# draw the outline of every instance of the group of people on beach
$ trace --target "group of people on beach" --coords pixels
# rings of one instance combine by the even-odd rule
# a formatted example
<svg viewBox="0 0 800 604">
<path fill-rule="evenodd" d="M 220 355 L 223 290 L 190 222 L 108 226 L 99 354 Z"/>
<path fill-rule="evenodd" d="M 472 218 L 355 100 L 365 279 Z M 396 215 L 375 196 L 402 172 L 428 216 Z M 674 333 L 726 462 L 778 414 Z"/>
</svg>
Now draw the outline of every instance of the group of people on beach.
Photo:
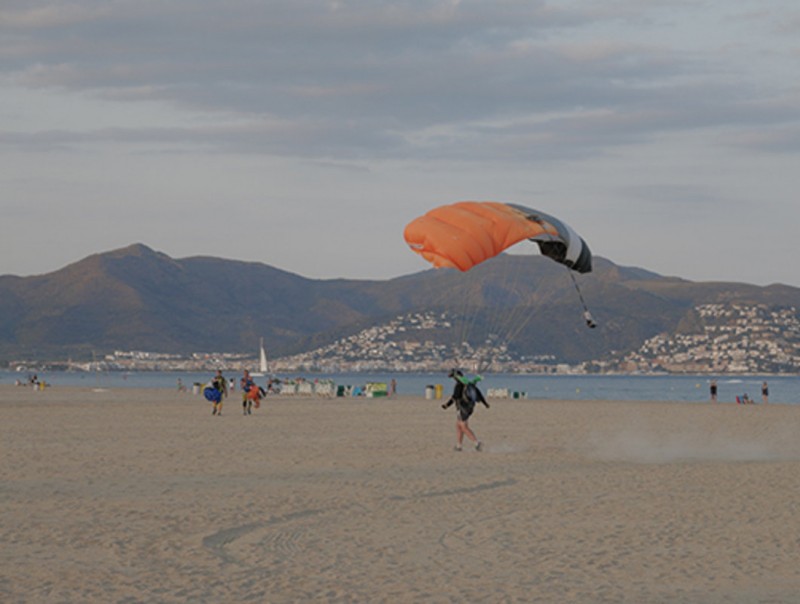
<svg viewBox="0 0 800 604">
<path fill-rule="evenodd" d="M 40 380 L 37 374 L 29 374 L 26 381 L 22 381 L 18 379 L 14 382 L 16 386 L 28 386 L 36 390 L 44 390 L 49 384 L 43 380 Z"/>
<path fill-rule="evenodd" d="M 466 377 L 461 370 L 454 368 L 447 375 L 455 381 L 452 394 L 442 406 L 443 410 L 455 405 L 456 411 L 456 438 L 455 451 L 462 451 L 465 437 L 472 442 L 476 451 L 481 451 L 483 446 L 469 425 L 469 420 L 474 412 L 477 403 L 482 403 L 488 410 L 490 406 L 478 386 L 482 376 Z M 259 408 L 261 398 L 268 394 L 265 389 L 257 385 L 248 370 L 244 371 L 239 383 L 242 394 L 242 411 L 245 416 L 252 414 L 253 407 Z M 212 415 L 218 416 L 222 414 L 223 402 L 229 391 L 229 383 L 219 369 L 212 380 L 204 386 L 203 393 L 206 399 L 212 402 Z M 719 390 L 717 380 L 711 380 L 709 389 L 711 402 L 717 402 Z M 767 404 L 769 399 L 769 384 L 764 380 L 761 387 L 762 403 Z M 755 402 L 745 393 L 741 396 L 736 396 L 736 402 L 740 404 L 750 404 Z M 393 378 L 389 395 L 396 394 L 396 381 Z M 234 389 L 234 381 L 230 379 L 230 390 Z"/>
<path fill-rule="evenodd" d="M 469 425 L 469 419 L 473 414 L 477 403 L 481 403 L 488 409 L 489 405 L 477 384 L 481 379 L 480 375 L 468 379 L 461 370 L 453 368 L 447 375 L 456 382 L 451 396 L 442 406 L 443 410 L 455 405 L 456 411 L 456 451 L 462 451 L 464 436 L 472 442 L 476 451 L 482 451 L 482 444 Z M 212 403 L 212 416 L 222 416 L 223 403 L 229 392 L 229 383 L 223 375 L 221 370 L 217 370 L 215 376 L 203 387 L 203 396 Z M 243 416 L 251 415 L 253 407 L 258 408 L 262 397 L 266 395 L 265 389 L 257 385 L 248 370 L 244 370 L 240 382 Z M 391 380 L 390 395 L 395 396 L 397 387 L 396 380 Z M 233 390 L 233 380 L 230 380 L 230 389 Z"/>
<path fill-rule="evenodd" d="M 206 399 L 212 403 L 212 415 L 221 416 L 223 405 L 223 400 L 228 397 L 229 387 L 229 383 L 223 375 L 221 370 L 217 370 L 216 374 L 209 383 L 204 386 L 203 390 L 203 394 Z M 242 394 L 242 404 L 243 416 L 251 415 L 253 407 L 259 408 L 261 398 L 266 395 L 266 391 L 255 383 L 248 370 L 244 370 L 240 383 L 240 387 Z M 233 391 L 233 380 L 230 380 L 231 388 Z"/>
<path fill-rule="evenodd" d="M 717 380 L 712 380 L 710 383 L 710 401 L 716 403 L 718 400 L 718 387 Z M 743 395 L 735 397 L 737 404 L 754 404 L 755 402 L 746 391 Z M 767 404 L 769 400 L 769 389 L 767 381 L 762 382 L 761 390 L 762 400 L 763 404 Z"/>
</svg>

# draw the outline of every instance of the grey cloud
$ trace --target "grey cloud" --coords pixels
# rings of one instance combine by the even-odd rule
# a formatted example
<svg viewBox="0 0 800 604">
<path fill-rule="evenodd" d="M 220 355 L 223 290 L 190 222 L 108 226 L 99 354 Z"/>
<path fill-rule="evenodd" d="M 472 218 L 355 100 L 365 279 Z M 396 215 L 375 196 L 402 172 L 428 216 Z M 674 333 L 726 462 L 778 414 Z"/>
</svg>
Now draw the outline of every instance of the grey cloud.
<svg viewBox="0 0 800 604">
<path fill-rule="evenodd" d="M 689 206 L 695 208 L 703 206 L 710 206 L 729 205 L 731 201 L 730 197 L 716 192 L 708 187 L 694 185 L 662 184 L 654 184 L 623 187 L 620 191 L 621 197 L 652 204 L 658 206 L 668 206 L 672 207 Z"/>
<path fill-rule="evenodd" d="M 700 128 L 776 124 L 800 118 L 797 107 L 774 105 L 765 113 L 771 92 L 744 88 L 692 53 L 622 42 L 594 45 L 572 43 L 567 34 L 606 20 L 647 21 L 648 13 L 639 3 L 619 2 L 581 11 L 530 1 L 482 2 L 319 2 L 307 0 L 259 3 L 244 0 L 153 3 L 123 2 L 110 4 L 98 1 L 67 4 L 14 2 L 3 25 L 12 34 L 0 46 L 6 72 L 25 86 L 85 91 L 111 100 L 158 100 L 220 116 L 217 127 L 102 131 L 79 133 L 65 131 L 2 136 L 4 144 L 71 143 L 109 140 L 192 145 L 245 152 L 332 157 L 445 157 L 457 159 L 581 157 L 615 146 L 645 141 L 661 133 Z M 228 126 L 231 115 L 242 125 Z"/>
<path fill-rule="evenodd" d="M 364 149 L 372 149 L 372 157 L 377 151 L 382 155 L 390 156 L 389 149 L 397 149 L 403 142 L 382 131 L 358 130 L 345 123 L 323 122 L 307 123 L 264 123 L 252 122 L 238 125 L 189 128 L 107 128 L 88 131 L 50 130 L 32 133 L 22 132 L 0 132 L 0 146 L 14 147 L 30 151 L 49 151 L 59 149 L 74 149 L 86 144 L 110 143 L 146 146 L 177 150 L 186 149 L 219 152 L 279 154 L 298 156 L 359 158 L 364 155 Z"/>
<path fill-rule="evenodd" d="M 800 122 L 792 125 L 783 125 L 755 130 L 744 133 L 726 137 L 726 143 L 743 149 L 750 150 L 780 153 L 800 153 Z"/>
</svg>

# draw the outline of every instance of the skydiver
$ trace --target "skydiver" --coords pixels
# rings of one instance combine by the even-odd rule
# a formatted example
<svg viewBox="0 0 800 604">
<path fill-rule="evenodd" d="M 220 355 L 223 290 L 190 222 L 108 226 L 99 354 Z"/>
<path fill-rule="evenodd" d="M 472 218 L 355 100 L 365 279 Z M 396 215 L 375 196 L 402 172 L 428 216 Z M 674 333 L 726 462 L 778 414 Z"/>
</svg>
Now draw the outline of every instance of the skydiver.
<svg viewBox="0 0 800 604">
<path fill-rule="evenodd" d="M 205 388 L 203 393 L 206 399 L 213 403 L 212 414 L 213 415 L 221 416 L 223 401 L 222 402 L 223 396 L 227 396 L 227 383 L 220 370 L 218 370 L 215 376 Z"/>
<path fill-rule="evenodd" d="M 489 405 L 475 383 L 466 379 L 461 371 L 457 369 L 453 369 L 448 373 L 448 377 L 453 378 L 455 382 L 453 393 L 448 401 L 442 405 L 443 410 L 455 404 L 457 409 L 456 429 L 457 437 L 456 451 L 461 451 L 464 434 L 475 444 L 475 451 L 481 451 L 482 445 L 468 425 L 468 420 L 474 410 L 476 402 L 480 402 L 488 409 Z"/>
<path fill-rule="evenodd" d="M 242 399 L 243 415 L 248 415 L 252 414 L 253 399 L 250 394 L 250 389 L 256 386 L 256 385 L 249 373 L 249 371 L 245 369 L 242 377 L 240 381 L 240 384 L 242 392 Z"/>
</svg>

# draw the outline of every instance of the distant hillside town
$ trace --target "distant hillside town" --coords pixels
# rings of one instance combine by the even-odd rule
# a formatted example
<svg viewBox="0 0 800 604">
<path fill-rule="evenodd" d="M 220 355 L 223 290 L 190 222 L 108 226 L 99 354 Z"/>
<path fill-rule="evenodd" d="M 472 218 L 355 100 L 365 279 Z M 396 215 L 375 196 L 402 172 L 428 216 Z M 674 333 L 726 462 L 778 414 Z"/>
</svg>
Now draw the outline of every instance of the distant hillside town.
<svg viewBox="0 0 800 604">
<path fill-rule="evenodd" d="M 696 331 L 674 334 L 660 334 L 649 339 L 636 351 L 627 354 L 618 362 L 607 365 L 623 371 L 732 374 L 741 373 L 797 373 L 800 369 L 800 324 L 795 307 L 771 308 L 761 304 L 751 305 L 733 303 L 729 304 L 707 304 L 694 307 Z"/>
<path fill-rule="evenodd" d="M 482 361 L 489 372 L 568 374 L 607 373 L 779 374 L 800 372 L 800 321 L 795 307 L 772 307 L 762 304 L 727 303 L 695 306 L 682 323 L 678 333 L 662 333 L 648 338 L 637 350 L 611 353 L 605 358 L 574 364 L 561 363 L 554 355 L 516 356 L 510 352 L 506 342 L 489 339 L 478 347 L 462 344 L 456 349 L 441 336 L 453 331 L 452 318 L 443 312 L 408 313 L 342 338 L 328 345 L 294 355 L 269 360 L 269 373 L 288 374 L 303 372 L 416 372 L 439 371 L 456 357 L 466 364 Z M 124 371 L 191 371 L 256 369 L 259 361 L 253 354 L 212 352 L 183 355 L 130 351 L 117 351 L 90 362 L 50 364 L 51 368 L 87 371 L 109 370 Z M 23 363 L 12 363 L 12 367 L 24 368 Z"/>
</svg>

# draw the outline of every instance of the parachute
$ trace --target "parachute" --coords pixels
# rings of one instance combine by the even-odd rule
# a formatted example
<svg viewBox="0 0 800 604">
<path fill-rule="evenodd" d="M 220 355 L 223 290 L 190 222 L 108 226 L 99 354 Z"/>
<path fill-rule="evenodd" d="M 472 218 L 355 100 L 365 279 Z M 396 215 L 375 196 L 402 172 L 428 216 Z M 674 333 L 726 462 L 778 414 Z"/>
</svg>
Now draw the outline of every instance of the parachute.
<svg viewBox="0 0 800 604">
<path fill-rule="evenodd" d="M 254 384 L 245 391 L 245 400 L 249 400 L 253 402 L 255 407 L 258 408 L 260 407 L 260 402 L 261 398 L 265 395 L 264 389 Z"/>
<path fill-rule="evenodd" d="M 219 403 L 222 399 L 222 392 L 215 387 L 211 384 L 207 384 L 204 388 L 203 393 L 205 398 L 210 402 Z"/>
<path fill-rule="evenodd" d="M 526 239 L 537 243 L 542 254 L 580 273 L 590 272 L 592 268 L 592 257 L 588 245 L 572 228 L 556 218 L 542 212 L 522 206 L 506 203 L 465 201 L 439 207 L 414 220 L 405 227 L 404 237 L 410 248 L 436 267 L 448 267 L 466 271 Z"/>
<path fill-rule="evenodd" d="M 571 227 L 558 218 L 538 210 L 515 204 L 487 201 L 464 201 L 435 208 L 410 222 L 404 230 L 405 241 L 413 251 L 437 268 L 451 268 L 466 272 L 498 255 L 518 243 L 528 240 L 538 245 L 541 254 L 564 266 L 567 270 L 580 298 L 587 326 L 592 328 L 596 326 L 575 278 L 575 273 L 589 273 L 592 269 L 592 255 L 588 245 Z M 533 312 L 529 301 L 527 310 L 522 303 L 514 309 L 506 309 L 488 322 L 483 321 L 487 332 L 494 332 L 496 340 L 505 346 L 523 329 Z M 454 335 L 454 348 L 478 335 L 475 326 L 480 309 L 470 309 L 466 300 L 460 314 L 460 333 Z M 463 353 L 467 357 L 481 356 L 473 345 L 472 351 Z"/>
</svg>

